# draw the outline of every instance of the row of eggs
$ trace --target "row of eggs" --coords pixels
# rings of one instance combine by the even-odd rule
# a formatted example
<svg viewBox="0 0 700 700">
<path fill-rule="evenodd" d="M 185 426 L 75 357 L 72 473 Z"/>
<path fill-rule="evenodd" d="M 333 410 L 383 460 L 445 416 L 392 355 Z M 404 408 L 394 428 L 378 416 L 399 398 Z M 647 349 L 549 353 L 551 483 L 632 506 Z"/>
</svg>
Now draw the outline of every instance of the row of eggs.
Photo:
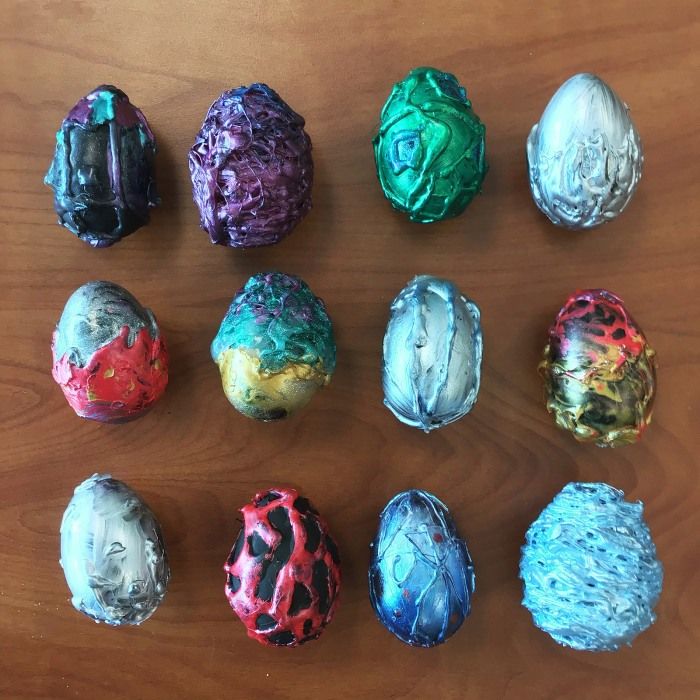
<svg viewBox="0 0 700 700">
<path fill-rule="evenodd" d="M 213 243 L 234 247 L 248 247 L 274 244 L 289 234 L 310 210 L 313 173 L 310 139 L 304 128 L 306 122 L 267 85 L 257 83 L 224 92 L 211 106 L 189 153 L 189 169 L 201 223 Z M 538 207 L 555 224 L 572 229 L 592 228 L 617 216 L 626 207 L 640 179 L 643 160 L 642 146 L 626 105 L 604 81 L 590 73 L 572 76 L 557 90 L 527 138 L 526 150 L 532 196 Z M 459 215 L 480 190 L 487 171 L 484 127 L 456 76 L 431 68 L 416 68 L 394 87 L 381 113 L 380 127 L 373 141 L 377 173 L 383 192 L 394 207 L 407 214 L 412 221 L 428 223 Z M 54 204 L 61 224 L 95 248 L 109 246 L 148 223 L 149 209 L 159 203 L 154 174 L 155 138 L 142 112 L 117 87 L 102 85 L 80 100 L 66 116 L 57 134 L 56 153 L 44 180 L 54 191 Z"/>
<path fill-rule="evenodd" d="M 654 609 L 661 592 L 663 570 L 643 514 L 643 504 L 624 501 L 624 493 L 604 483 L 569 483 L 528 528 L 520 562 L 524 606 L 531 612 L 534 623 L 559 643 L 579 650 L 612 651 L 631 641 L 655 621 Z M 290 488 L 276 488 L 260 493 L 241 509 L 243 523 L 225 565 L 225 596 L 253 639 L 270 646 L 296 646 L 318 638 L 335 614 L 341 583 L 340 554 L 326 523 L 309 501 Z M 368 577 L 370 602 L 380 622 L 400 640 L 412 646 L 431 647 L 446 641 L 459 629 L 470 612 L 475 586 L 474 564 L 446 505 L 426 491 L 410 490 L 395 495 L 380 514 L 378 531 L 372 543 Z M 96 621 L 118 626 L 139 624 L 149 618 L 163 601 L 170 578 L 170 569 L 159 522 L 144 501 L 129 486 L 107 475 L 94 475 L 78 486 L 63 516 L 61 527 L 61 562 L 75 608 Z"/>
<path fill-rule="evenodd" d="M 551 326 L 540 369 L 544 380 L 547 406 L 559 426 L 570 431 L 576 438 L 603 446 L 617 446 L 636 441 L 650 421 L 655 390 L 655 354 L 621 300 L 606 290 L 583 290 L 571 295 Z M 318 388 L 329 384 L 337 361 L 332 324 L 324 304 L 300 278 L 278 272 L 255 274 L 235 296 L 211 344 L 211 355 L 219 368 L 225 396 L 242 414 L 263 421 L 282 419 L 306 405 Z M 85 284 L 69 297 L 53 336 L 53 376 L 78 416 L 106 422 L 123 422 L 143 415 L 163 393 L 168 379 L 168 352 L 154 316 L 125 289 L 111 282 L 98 281 Z M 473 408 L 479 392 L 483 346 L 479 307 L 448 280 L 422 275 L 411 281 L 393 301 L 383 343 L 382 380 L 386 405 L 401 422 L 428 432 L 463 418 Z"/>
</svg>

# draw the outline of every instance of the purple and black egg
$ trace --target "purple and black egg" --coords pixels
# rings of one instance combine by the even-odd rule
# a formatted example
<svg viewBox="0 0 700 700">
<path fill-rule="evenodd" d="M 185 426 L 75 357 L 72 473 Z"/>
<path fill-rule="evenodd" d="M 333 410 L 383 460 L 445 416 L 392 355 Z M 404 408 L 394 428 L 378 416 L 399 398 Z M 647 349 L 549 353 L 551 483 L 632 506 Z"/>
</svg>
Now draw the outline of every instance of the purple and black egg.
<svg viewBox="0 0 700 700">
<path fill-rule="evenodd" d="M 60 223 L 85 242 L 97 248 L 110 246 L 148 223 L 150 208 L 160 204 L 154 177 L 155 138 L 142 112 L 131 103 L 125 93 L 111 85 L 101 85 L 77 102 L 65 118 L 57 133 L 54 158 L 45 177 L 45 183 L 54 190 L 54 205 Z"/>
<path fill-rule="evenodd" d="M 285 103 L 276 92 L 264 84 L 256 83 L 224 92 L 211 106 L 189 154 L 189 165 L 193 187 L 193 196 L 200 213 L 201 226 L 209 235 L 212 243 L 233 247 L 257 247 L 276 243 L 289 234 L 310 210 L 313 175 L 312 147 L 310 138 L 304 129 L 305 120 Z"/>
</svg>

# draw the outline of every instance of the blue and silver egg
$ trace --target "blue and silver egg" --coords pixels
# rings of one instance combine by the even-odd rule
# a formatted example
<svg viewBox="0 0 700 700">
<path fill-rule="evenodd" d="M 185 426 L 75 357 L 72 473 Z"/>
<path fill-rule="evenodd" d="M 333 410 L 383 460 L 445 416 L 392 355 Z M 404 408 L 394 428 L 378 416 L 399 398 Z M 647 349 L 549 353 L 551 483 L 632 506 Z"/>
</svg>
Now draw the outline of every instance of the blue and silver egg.
<svg viewBox="0 0 700 700">
<path fill-rule="evenodd" d="M 63 516 L 61 527 L 61 563 L 72 598 L 71 602 L 76 609 L 98 622 L 104 622 L 111 626 L 137 625 L 146 620 L 153 614 L 164 598 L 170 577 L 170 570 L 159 523 L 150 509 L 135 492 L 122 482 L 105 475 L 95 474 L 78 486 Z"/>
<path fill-rule="evenodd" d="M 381 623 L 400 640 L 412 646 L 430 647 L 443 643 L 458 630 L 470 612 L 471 599 L 475 589 L 474 567 L 465 542 L 459 537 L 453 520 L 446 506 L 433 495 L 421 490 L 410 490 L 398 494 L 392 498 L 381 513 L 378 531 L 371 547 L 371 558 L 369 570 L 369 590 L 371 603 Z"/>
<path fill-rule="evenodd" d="M 554 224 L 571 229 L 585 229 L 597 226 L 618 216 L 628 204 L 641 177 L 643 154 L 640 137 L 630 117 L 628 107 L 606 83 L 595 75 L 585 73 L 575 75 L 562 84 L 551 99 L 538 123 L 534 125 L 527 140 L 527 157 L 531 190 L 536 205 Z"/>
<path fill-rule="evenodd" d="M 604 483 L 570 483 L 554 498 L 528 530 L 520 564 L 520 576 L 524 583 L 523 605 L 531 612 L 535 625 L 552 636 L 556 642 L 577 650 L 598 651 L 614 651 L 623 645 L 628 645 L 656 620 L 654 610 L 662 589 L 663 573 L 649 529 L 643 519 L 643 503 L 625 501 L 623 492 Z"/>
<path fill-rule="evenodd" d="M 428 432 L 462 418 L 475 404 L 479 389 L 483 346 L 479 307 L 462 294 L 451 281 L 421 274 L 412 280 L 393 301 L 383 344 L 383 367 L 382 376 L 385 404 L 401 422 Z"/>
</svg>

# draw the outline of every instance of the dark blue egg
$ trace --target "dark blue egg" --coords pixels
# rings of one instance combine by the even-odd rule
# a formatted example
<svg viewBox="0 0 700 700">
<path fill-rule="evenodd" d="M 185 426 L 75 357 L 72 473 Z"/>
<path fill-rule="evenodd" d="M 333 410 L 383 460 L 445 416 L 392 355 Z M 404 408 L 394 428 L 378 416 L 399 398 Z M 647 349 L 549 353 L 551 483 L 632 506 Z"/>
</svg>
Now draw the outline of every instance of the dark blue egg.
<svg viewBox="0 0 700 700">
<path fill-rule="evenodd" d="M 436 497 L 422 490 L 410 490 L 398 494 L 392 498 L 381 513 L 378 532 L 371 546 L 371 558 L 369 570 L 369 586 L 371 603 L 381 623 L 400 640 L 412 646 L 430 647 L 444 642 L 456 632 L 470 612 L 471 598 L 475 588 L 474 567 L 465 542 L 459 536 L 447 507 Z"/>
</svg>

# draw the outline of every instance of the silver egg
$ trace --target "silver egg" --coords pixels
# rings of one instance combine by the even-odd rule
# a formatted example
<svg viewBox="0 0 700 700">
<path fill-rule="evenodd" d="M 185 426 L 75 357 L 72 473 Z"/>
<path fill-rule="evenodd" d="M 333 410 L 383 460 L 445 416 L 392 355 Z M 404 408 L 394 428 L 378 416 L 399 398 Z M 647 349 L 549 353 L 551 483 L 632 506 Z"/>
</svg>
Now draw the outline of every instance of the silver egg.
<svg viewBox="0 0 700 700">
<path fill-rule="evenodd" d="M 170 577 L 170 571 L 159 524 L 152 512 L 136 493 L 125 484 L 107 475 L 95 474 L 78 486 L 63 516 L 61 527 L 61 563 L 72 598 L 71 602 L 76 609 L 98 622 L 102 621 L 113 626 L 140 624 L 151 616 L 163 600 Z"/>
<path fill-rule="evenodd" d="M 629 115 L 628 107 L 607 84 L 594 74 L 582 73 L 573 76 L 560 86 L 548 104 L 539 122 L 534 125 L 527 140 L 527 158 L 532 196 L 539 209 L 555 224 L 571 229 L 585 229 L 597 226 L 618 216 L 629 202 L 641 177 L 643 158 L 641 139 Z"/>
<path fill-rule="evenodd" d="M 383 344 L 383 370 L 382 375 L 385 404 L 401 422 L 428 432 L 461 418 L 471 410 L 476 401 L 479 388 L 483 344 L 479 309 L 475 303 L 462 295 L 451 281 L 421 274 L 408 284 L 393 301 Z"/>
</svg>

